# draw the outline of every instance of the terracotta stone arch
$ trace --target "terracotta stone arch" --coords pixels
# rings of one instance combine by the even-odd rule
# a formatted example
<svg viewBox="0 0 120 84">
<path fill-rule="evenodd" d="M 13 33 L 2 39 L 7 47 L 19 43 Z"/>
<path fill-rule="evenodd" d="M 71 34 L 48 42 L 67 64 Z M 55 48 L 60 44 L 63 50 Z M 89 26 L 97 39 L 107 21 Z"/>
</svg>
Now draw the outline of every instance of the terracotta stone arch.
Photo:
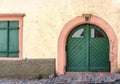
<svg viewBox="0 0 120 84">
<path fill-rule="evenodd" d="M 79 25 L 88 23 L 89 24 L 93 24 L 100 27 L 107 35 L 108 36 L 110 45 L 109 44 L 110 48 L 110 54 L 109 52 L 110 59 L 109 59 L 110 61 L 111 73 L 114 73 L 116 71 L 117 67 L 117 53 L 118 49 L 117 38 L 115 34 L 115 33 L 110 25 L 104 20 L 103 19 L 93 15 L 87 14 L 82 15 L 84 16 L 79 16 L 71 20 L 67 23 L 66 23 L 61 32 L 58 40 L 58 52 L 57 67 L 57 74 L 60 75 L 64 75 L 66 71 L 66 50 L 65 52 L 66 41 L 68 36 L 71 31 L 72 30 L 77 26 Z"/>
</svg>

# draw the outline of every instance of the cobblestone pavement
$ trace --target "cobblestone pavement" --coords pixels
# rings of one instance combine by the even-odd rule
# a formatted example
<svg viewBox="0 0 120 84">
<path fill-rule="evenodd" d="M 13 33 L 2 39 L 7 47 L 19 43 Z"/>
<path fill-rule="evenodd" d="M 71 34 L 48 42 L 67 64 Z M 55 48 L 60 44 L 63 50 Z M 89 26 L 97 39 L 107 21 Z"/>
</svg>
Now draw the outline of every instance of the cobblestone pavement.
<svg viewBox="0 0 120 84">
<path fill-rule="evenodd" d="M 97 75 L 87 75 L 73 76 L 62 76 L 53 78 L 45 79 L 38 80 L 36 79 L 27 80 L 23 79 L 0 79 L 0 84 L 120 84 L 120 74 L 112 74 L 110 75 L 101 75 L 103 76 Z"/>
</svg>

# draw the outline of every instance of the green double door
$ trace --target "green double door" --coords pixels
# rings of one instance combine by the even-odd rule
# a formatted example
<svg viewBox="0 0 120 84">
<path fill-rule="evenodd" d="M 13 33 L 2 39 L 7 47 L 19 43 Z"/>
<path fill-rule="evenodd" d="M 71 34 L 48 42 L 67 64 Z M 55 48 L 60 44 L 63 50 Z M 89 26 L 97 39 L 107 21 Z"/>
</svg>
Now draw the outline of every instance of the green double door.
<svg viewBox="0 0 120 84">
<path fill-rule="evenodd" d="M 66 50 L 67 57 L 66 61 L 67 59 L 66 71 L 79 71 L 83 72 L 81 71 L 94 72 L 109 72 L 110 70 L 109 53 L 109 41 L 107 36 L 103 30 L 102 30 L 97 26 L 89 24 L 83 24 L 85 25 L 81 25 L 73 29 L 70 33 L 67 39 Z"/>
</svg>

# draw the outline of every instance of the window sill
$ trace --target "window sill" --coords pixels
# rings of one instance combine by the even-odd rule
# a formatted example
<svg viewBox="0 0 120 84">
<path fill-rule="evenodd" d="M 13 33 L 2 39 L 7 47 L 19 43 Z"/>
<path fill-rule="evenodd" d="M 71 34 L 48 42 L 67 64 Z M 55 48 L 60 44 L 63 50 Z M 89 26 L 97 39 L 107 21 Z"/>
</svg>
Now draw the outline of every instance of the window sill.
<svg viewBox="0 0 120 84">
<path fill-rule="evenodd" d="M 0 60 L 22 60 L 22 58 L 6 58 L 2 57 L 4 58 L 1 57 Z"/>
</svg>

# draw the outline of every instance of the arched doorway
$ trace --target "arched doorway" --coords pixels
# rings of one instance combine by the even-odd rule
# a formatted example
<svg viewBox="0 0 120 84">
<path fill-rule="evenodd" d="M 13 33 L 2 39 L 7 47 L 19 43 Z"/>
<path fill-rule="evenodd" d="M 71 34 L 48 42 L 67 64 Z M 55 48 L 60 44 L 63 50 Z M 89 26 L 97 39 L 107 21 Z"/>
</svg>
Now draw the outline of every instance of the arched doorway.
<svg viewBox="0 0 120 84">
<path fill-rule="evenodd" d="M 66 56 L 67 56 L 66 53 L 67 55 L 66 50 L 66 45 L 68 36 L 72 30 L 76 28 L 78 26 L 84 24 L 92 24 L 97 26 L 103 30 L 106 34 L 108 36 L 109 42 L 109 54 L 110 68 L 110 72 L 113 73 L 116 71 L 117 67 L 117 61 L 118 63 L 117 56 L 118 46 L 117 42 L 117 38 L 115 34 L 115 33 L 110 25 L 105 21 L 103 19 L 93 15 L 87 14 L 82 15 L 84 16 L 79 16 L 71 20 L 67 23 L 66 23 L 61 32 L 58 40 L 58 52 L 57 67 L 57 71 L 56 71 L 58 75 L 64 75 L 66 71 L 66 66 L 67 64 L 66 59 L 67 61 Z"/>
<path fill-rule="evenodd" d="M 97 26 L 90 24 L 83 24 L 81 25 L 80 25 L 73 29 L 68 36 L 66 46 L 66 71 L 74 72 L 78 71 L 76 72 L 109 72 L 110 70 L 109 53 L 109 40 L 106 34 L 102 29 Z"/>
</svg>

